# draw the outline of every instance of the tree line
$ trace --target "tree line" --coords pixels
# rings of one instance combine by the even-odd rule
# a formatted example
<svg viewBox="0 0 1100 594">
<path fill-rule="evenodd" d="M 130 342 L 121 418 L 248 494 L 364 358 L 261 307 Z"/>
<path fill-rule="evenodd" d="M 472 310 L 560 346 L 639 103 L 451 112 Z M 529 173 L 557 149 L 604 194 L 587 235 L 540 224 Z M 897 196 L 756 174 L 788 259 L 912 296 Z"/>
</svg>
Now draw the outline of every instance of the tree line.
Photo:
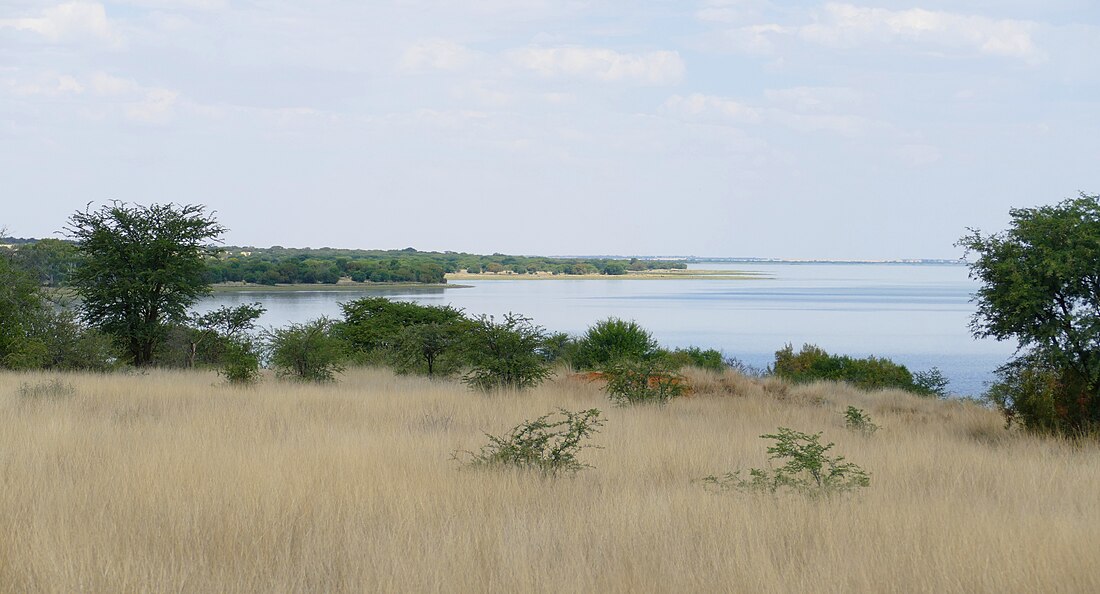
<svg viewBox="0 0 1100 594">
<path fill-rule="evenodd" d="M 322 319 L 256 334 L 254 325 L 264 310 L 258 303 L 223 309 L 200 316 L 190 309 L 210 288 L 209 262 L 220 259 L 216 243 L 225 230 L 201 205 L 136 205 L 114 202 L 94 211 L 89 207 L 72 215 L 64 229 L 71 242 L 43 241 L 0 252 L 0 367 L 11 369 L 73 369 L 106 370 L 123 365 L 217 365 L 229 381 L 254 382 L 262 360 L 284 375 L 307 380 L 331 379 L 345 362 L 384 364 L 403 372 L 437 376 L 460 374 L 469 385 L 482 389 L 525 388 L 547 377 L 549 365 L 562 360 L 575 369 L 594 369 L 610 375 L 608 385 L 622 385 L 624 399 L 675 396 L 677 368 L 688 365 L 720 370 L 731 364 L 718 351 L 695 349 L 662 350 L 637 324 L 611 318 L 595 324 L 581 337 L 550 333 L 519 314 L 470 317 L 456 309 L 369 298 L 343 303 L 343 320 Z M 1082 195 L 1051 206 L 1010 210 L 1010 228 L 990 235 L 973 229 L 957 244 L 974 256 L 970 275 L 981 282 L 971 327 L 975 336 L 1017 341 L 1017 355 L 1000 369 L 986 396 L 1009 419 L 1032 431 L 1080 436 L 1100 434 L 1100 196 Z M 936 371 L 914 374 L 887 359 L 838 357 L 806 344 L 798 354 L 789 346 L 779 351 L 770 372 L 795 381 L 840 380 L 871 388 L 894 387 L 942 397 L 946 382 Z M 57 303 L 60 294 L 42 288 L 57 283 L 72 287 L 80 297 L 76 304 Z M 431 258 L 412 249 L 404 251 L 410 258 Z M 449 266 L 463 265 L 461 254 L 442 255 L 456 258 Z"/>
<path fill-rule="evenodd" d="M 367 283 L 415 283 L 446 284 L 445 274 L 459 272 L 527 275 L 541 273 L 556 275 L 621 275 L 631 272 L 659 269 L 685 269 L 686 263 L 656 260 L 599 258 L 554 258 L 506 255 L 502 254 L 482 255 L 452 252 L 421 252 L 411 248 L 400 250 L 369 250 L 289 248 L 277 246 L 271 248 L 227 247 L 211 250 L 203 257 L 206 283 L 246 283 L 264 285 L 295 284 L 335 284 L 343 280 Z M 82 252 L 72 240 L 0 238 L 0 244 L 6 244 L 20 267 L 30 272 L 43 285 L 53 287 L 63 286 L 78 266 Z"/>
</svg>

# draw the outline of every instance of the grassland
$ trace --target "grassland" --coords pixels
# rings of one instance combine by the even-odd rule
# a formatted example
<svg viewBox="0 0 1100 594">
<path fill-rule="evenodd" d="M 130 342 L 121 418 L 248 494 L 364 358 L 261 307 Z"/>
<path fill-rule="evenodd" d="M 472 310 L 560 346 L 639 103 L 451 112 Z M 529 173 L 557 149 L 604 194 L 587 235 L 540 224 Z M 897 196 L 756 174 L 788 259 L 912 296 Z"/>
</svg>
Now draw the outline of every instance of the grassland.
<svg viewBox="0 0 1100 594">
<path fill-rule="evenodd" d="M 145 375 L 82 375 L 0 374 L 0 592 L 981 592 L 1099 592 L 1100 449 L 1006 431 L 996 413 L 968 404 L 924 400 L 899 392 L 869 394 L 826 383 L 795 388 L 774 380 L 694 375 L 697 394 L 664 407 L 610 408 L 598 386 L 563 376 L 530 393 L 479 395 L 455 384 L 394 376 L 385 370 L 352 369 L 334 386 L 295 385 L 268 380 L 254 389 L 227 388 L 213 374 L 155 371 Z M 824 500 L 709 492 L 694 479 L 740 467 L 766 465 L 765 442 L 757 437 L 780 426 L 823 432 L 839 453 L 873 473 L 871 487 L 851 496 Z M 478 449 L 486 432 L 497 433 L 558 407 L 605 409 L 608 422 L 585 459 L 596 467 L 556 481 L 525 473 L 463 470 L 450 456 L 455 449 Z M 883 428 L 871 437 L 845 431 L 840 413 L 848 404 L 863 408 Z M 60 389 L 27 390 L 59 378 Z"/>
</svg>

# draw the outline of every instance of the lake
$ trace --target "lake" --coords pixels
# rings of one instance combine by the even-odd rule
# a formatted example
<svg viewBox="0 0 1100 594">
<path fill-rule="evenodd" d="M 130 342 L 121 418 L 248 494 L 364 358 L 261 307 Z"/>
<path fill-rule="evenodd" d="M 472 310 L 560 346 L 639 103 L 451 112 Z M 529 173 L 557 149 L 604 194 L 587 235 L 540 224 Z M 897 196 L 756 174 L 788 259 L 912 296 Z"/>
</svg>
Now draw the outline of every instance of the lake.
<svg viewBox="0 0 1100 594">
<path fill-rule="evenodd" d="M 740 280 L 699 279 L 657 280 L 621 279 L 486 280 L 460 281 L 466 288 L 391 288 L 355 291 L 274 291 L 261 289 L 214 294 L 197 307 L 201 311 L 259 300 L 268 310 L 260 322 L 267 327 L 302 322 L 324 315 L 340 318 L 340 303 L 370 294 L 434 305 L 450 304 L 472 314 L 499 315 L 510 311 L 527 315 L 549 330 L 580 334 L 595 321 L 612 316 L 638 321 L 665 347 L 695 346 L 718 349 L 752 366 L 765 368 L 784 344 L 813 343 L 832 353 L 887 357 L 917 371 L 937 366 L 951 381 L 951 392 L 971 396 L 982 393 L 994 370 L 1012 355 L 1013 344 L 973 339 L 967 326 L 975 309 L 969 298 L 979 285 L 968 278 L 967 267 L 957 265 L 909 264 L 736 263 L 691 265 L 695 269 L 747 271 L 763 277 Z"/>
</svg>

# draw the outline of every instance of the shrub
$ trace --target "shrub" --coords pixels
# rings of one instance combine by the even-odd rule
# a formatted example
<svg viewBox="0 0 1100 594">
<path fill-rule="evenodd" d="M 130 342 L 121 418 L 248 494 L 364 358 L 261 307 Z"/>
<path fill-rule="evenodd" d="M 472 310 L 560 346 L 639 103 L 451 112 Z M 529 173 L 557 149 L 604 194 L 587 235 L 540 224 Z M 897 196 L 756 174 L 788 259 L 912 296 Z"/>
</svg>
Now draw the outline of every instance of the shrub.
<svg viewBox="0 0 1100 594">
<path fill-rule="evenodd" d="M 511 467 L 526 470 L 535 470 L 546 476 L 554 476 L 560 473 L 573 473 L 591 466 L 580 461 L 577 456 L 584 448 L 599 447 L 584 443 L 605 424 L 599 409 L 592 409 L 576 412 L 560 409 L 555 413 L 550 413 L 533 420 L 525 421 L 515 427 L 505 436 L 495 436 L 488 434 L 489 442 L 476 453 L 456 451 L 453 457 L 457 460 L 464 454 L 469 456 L 468 465 L 475 467 Z"/>
<path fill-rule="evenodd" d="M 1089 432 L 1092 428 L 1087 424 L 1081 425 L 1080 419 L 1089 417 L 1088 405 L 1098 402 L 1091 398 L 1087 390 L 1087 381 L 1079 374 L 1033 356 L 1019 358 L 998 369 L 998 380 L 988 390 L 986 398 L 1003 412 L 1008 426 L 1015 422 L 1032 432 L 1076 435 Z"/>
<path fill-rule="evenodd" d="M 70 384 L 56 378 L 47 382 L 32 384 L 22 383 L 19 388 L 19 394 L 22 398 L 35 400 L 48 399 L 63 399 L 71 397 L 75 394 L 75 388 Z"/>
<path fill-rule="evenodd" d="M 864 411 L 853 406 L 848 406 L 844 414 L 845 418 L 845 425 L 848 429 L 862 433 L 866 435 L 873 435 L 880 427 L 873 423 L 869 416 Z"/>
<path fill-rule="evenodd" d="M 260 376 L 260 359 L 252 342 L 246 339 L 238 339 L 225 342 L 222 358 L 222 365 L 218 373 L 231 384 L 244 385 L 250 385 L 256 383 Z"/>
<path fill-rule="evenodd" d="M 465 348 L 467 362 L 470 368 L 463 379 L 470 387 L 486 391 L 497 389 L 522 389 L 537 386 L 551 374 L 549 366 L 539 351 L 545 340 L 545 333 L 542 328 L 533 324 L 531 319 L 517 314 L 507 313 L 499 323 L 491 316 L 482 316 L 477 319 L 467 335 Z"/>
<path fill-rule="evenodd" d="M 913 383 L 919 390 L 918 394 L 942 398 L 947 398 L 949 381 L 937 367 L 933 367 L 927 371 L 921 371 L 913 373 Z"/>
<path fill-rule="evenodd" d="M 771 371 L 776 375 L 797 383 L 803 383 L 822 380 L 841 381 L 849 383 L 856 387 L 867 390 L 894 388 L 921 394 L 928 393 L 926 389 L 916 384 L 913 376 L 906 367 L 884 358 L 870 357 L 859 359 L 848 356 L 831 355 L 814 345 L 806 344 L 797 355 L 793 351 L 793 347 L 788 344 L 781 350 L 776 352 L 774 364 Z"/>
<path fill-rule="evenodd" d="M 763 469 L 751 468 L 746 479 L 740 470 L 723 475 L 705 477 L 702 481 L 723 490 L 734 489 L 749 492 L 775 494 L 784 489 L 812 497 L 829 496 L 869 486 L 871 478 L 861 467 L 846 461 L 842 456 L 830 456 L 826 454 L 835 444 L 819 444 L 821 433 L 811 435 L 780 427 L 776 434 L 764 434 L 761 438 L 774 440 L 774 444 L 768 447 L 769 460 L 784 460 L 784 465 L 778 468 Z"/>
<path fill-rule="evenodd" d="M 323 317 L 303 324 L 292 324 L 288 327 L 276 329 L 268 332 L 268 346 L 271 362 L 281 377 L 288 377 L 301 381 L 328 382 L 335 381 L 335 374 L 344 370 L 342 363 L 345 357 L 345 349 L 342 341 L 332 334 L 333 322 L 327 318 Z"/>
<path fill-rule="evenodd" d="M 679 367 L 690 366 L 715 372 L 721 372 L 728 368 L 725 359 L 720 351 L 713 349 L 704 350 L 698 347 L 693 346 L 685 348 L 678 348 L 673 351 L 664 353 L 666 357 Z"/>
<path fill-rule="evenodd" d="M 686 386 L 685 378 L 678 372 L 678 368 L 666 358 L 654 358 L 646 360 L 620 359 L 604 367 L 604 375 L 607 381 L 605 389 L 612 401 L 619 405 L 646 403 L 655 403 L 662 406 L 672 399 L 680 396 L 685 392 Z"/>
<path fill-rule="evenodd" d="M 615 318 L 608 318 L 590 327 L 578 343 L 573 365 L 579 369 L 597 369 L 619 359 L 641 360 L 654 356 L 657 352 L 658 345 L 649 333 L 634 321 L 626 321 Z"/>
</svg>

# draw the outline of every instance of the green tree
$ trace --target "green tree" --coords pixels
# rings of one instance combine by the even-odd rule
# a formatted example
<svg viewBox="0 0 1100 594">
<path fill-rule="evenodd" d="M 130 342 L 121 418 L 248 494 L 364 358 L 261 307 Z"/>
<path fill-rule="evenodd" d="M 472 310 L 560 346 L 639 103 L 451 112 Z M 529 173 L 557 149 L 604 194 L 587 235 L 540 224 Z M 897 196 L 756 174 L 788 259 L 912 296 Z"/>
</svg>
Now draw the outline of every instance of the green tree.
<svg viewBox="0 0 1100 594">
<path fill-rule="evenodd" d="M 970 263 L 970 276 L 982 283 L 974 299 L 978 307 L 970 325 L 975 336 L 1017 341 L 1018 357 L 999 370 L 1000 381 L 991 388 L 990 396 L 999 404 L 1010 421 L 1014 419 L 1033 430 L 1073 433 L 1096 431 L 1100 426 L 1100 196 L 1081 195 L 1047 207 L 1010 209 L 1011 224 L 1006 231 L 988 235 L 972 229 L 957 244 L 978 257 Z"/>
<path fill-rule="evenodd" d="M 352 349 L 366 353 L 373 351 L 392 349 L 396 347 L 404 330 L 412 326 L 431 323 L 446 325 L 458 322 L 466 319 L 461 310 L 448 306 L 427 306 L 409 302 L 395 301 L 382 297 L 368 297 L 341 304 L 344 316 L 340 331 Z"/>
<path fill-rule="evenodd" d="M 278 375 L 301 381 L 324 382 L 335 382 L 336 374 L 344 370 L 345 348 L 343 341 L 333 333 L 333 321 L 323 317 L 303 324 L 292 324 L 286 327 L 268 331 L 268 347 L 271 364 L 276 368 Z"/>
<path fill-rule="evenodd" d="M 549 365 L 540 352 L 546 337 L 545 330 L 533 324 L 531 319 L 517 314 L 507 313 L 499 323 L 493 317 L 484 315 L 477 319 L 467 334 L 466 345 L 467 361 L 471 368 L 463 380 L 471 387 L 487 391 L 498 389 L 523 389 L 536 386 L 550 375 Z"/>
<path fill-rule="evenodd" d="M 66 231 L 75 242 L 82 257 L 70 280 L 82 298 L 82 316 L 84 320 L 115 338 L 126 351 L 134 366 L 147 366 L 152 362 L 155 348 L 165 334 L 167 322 L 184 322 L 189 307 L 210 290 L 205 275 L 207 258 L 217 251 L 210 245 L 226 231 L 199 205 L 179 205 L 169 204 L 144 206 L 113 202 L 94 211 L 89 208 L 76 213 L 69 219 Z"/>
<path fill-rule="evenodd" d="M 24 270 L 16 266 L 10 253 L 0 249 L 0 367 L 12 369 L 24 369 L 40 367 L 48 361 L 48 349 L 41 337 L 41 328 L 48 312 L 37 282 Z"/>
<path fill-rule="evenodd" d="M 658 346 L 650 334 L 634 321 L 626 321 L 613 317 L 601 321 L 590 327 L 579 341 L 572 364 L 579 369 L 591 369 L 600 368 L 619 359 L 632 359 L 637 360 L 649 358 L 657 354 Z"/>
</svg>

